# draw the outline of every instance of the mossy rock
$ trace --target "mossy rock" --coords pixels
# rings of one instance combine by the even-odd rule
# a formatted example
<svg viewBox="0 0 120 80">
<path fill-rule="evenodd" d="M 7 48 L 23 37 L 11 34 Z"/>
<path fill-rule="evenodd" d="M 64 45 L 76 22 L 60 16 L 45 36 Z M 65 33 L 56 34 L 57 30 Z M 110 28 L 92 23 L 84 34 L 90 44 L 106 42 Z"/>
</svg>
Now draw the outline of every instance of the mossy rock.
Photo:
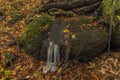
<svg viewBox="0 0 120 80">
<path fill-rule="evenodd" d="M 107 45 L 108 37 L 108 33 L 98 25 L 102 25 L 100 24 L 99 24 L 95 26 L 92 25 L 90 26 L 83 27 L 82 25 L 84 24 L 88 25 L 86 24 L 91 24 L 90 20 L 89 20 L 86 18 L 81 18 L 77 20 L 72 20 L 68 23 L 71 24 L 70 30 L 75 36 L 73 39 L 72 36 L 70 40 L 71 42 L 72 48 L 71 55 L 72 59 L 74 57 L 79 57 L 77 58 L 81 60 L 80 61 L 86 62 L 91 60 L 102 53 L 103 49 L 104 51 Z"/>
<path fill-rule="evenodd" d="M 42 16 L 39 18 L 35 19 L 29 24 L 27 29 L 25 33 L 21 36 L 21 41 L 26 52 L 37 59 L 45 58 L 46 59 L 42 53 L 41 55 L 41 50 L 43 50 L 43 47 L 46 48 L 49 46 L 45 46 L 42 44 L 44 41 L 50 39 L 48 40 L 52 41 L 60 46 L 60 50 L 61 54 L 66 55 L 65 51 L 67 47 L 68 46 L 64 45 L 65 41 L 67 40 L 69 44 L 70 47 L 71 45 L 71 58 L 77 56 L 77 55 L 82 57 L 79 58 L 84 61 L 87 61 L 91 59 L 100 53 L 104 50 L 107 44 L 108 36 L 107 32 L 105 30 L 101 29 L 100 28 L 96 26 L 92 26 L 86 27 L 85 28 L 80 30 L 81 29 L 83 24 L 90 24 L 90 21 L 86 18 L 80 18 L 72 20 L 68 19 L 68 20 L 61 19 L 57 19 L 51 23 L 52 19 L 50 16 Z M 66 32 L 65 34 L 64 30 L 68 30 L 73 34 L 67 38 L 65 38 Z M 49 23 L 49 29 L 48 29 L 45 31 L 43 31 L 43 27 Z M 46 34 L 50 33 L 49 36 Z M 74 38 L 71 36 L 74 35 Z M 48 45 L 50 44 L 48 43 L 47 43 Z M 45 51 L 44 49 L 43 53 Z"/>
<path fill-rule="evenodd" d="M 82 17 L 84 18 L 80 17 L 82 18 L 73 19 L 64 21 L 65 20 L 58 20 L 54 22 L 50 25 L 51 27 L 51 32 L 50 30 L 51 36 L 50 34 L 50 39 L 56 43 L 60 45 L 59 43 L 63 42 L 63 44 L 66 39 L 65 40 L 64 35 L 67 34 L 62 32 L 65 30 L 69 30 L 71 34 L 72 33 L 70 37 L 67 40 L 69 44 L 70 47 L 71 45 L 71 49 L 70 56 L 72 58 L 76 56 L 78 56 L 80 60 L 86 62 L 93 59 L 94 58 L 98 55 L 102 53 L 102 51 L 106 48 L 108 39 L 108 33 L 103 29 L 102 29 L 98 26 L 90 26 L 82 27 L 83 24 L 89 24 L 91 23 L 87 17 Z M 63 49 L 61 54 L 65 55 L 64 56 L 65 58 L 66 53 L 63 53 L 67 51 L 65 51 L 65 50 L 67 46 L 62 45 L 62 47 L 61 49 Z M 66 28 L 66 26 L 69 26 L 69 28 Z"/>
<path fill-rule="evenodd" d="M 93 29 L 93 27 L 87 27 L 89 28 L 85 28 L 85 29 L 75 33 L 76 35 L 76 39 L 72 41 L 73 45 L 72 51 L 73 55 L 77 56 L 76 55 L 78 56 L 76 57 L 80 57 L 77 59 L 81 59 L 79 60 L 86 62 L 90 60 L 91 60 L 97 56 L 101 53 L 102 53 L 102 51 L 106 48 L 108 37 L 108 35 L 105 31 L 98 28 Z"/>
<path fill-rule="evenodd" d="M 118 26 L 116 26 L 116 27 L 112 34 L 112 43 L 116 48 L 120 49 L 120 25 Z"/>
<path fill-rule="evenodd" d="M 23 47 L 25 51 L 25 52 L 34 57 L 37 59 L 40 59 L 41 58 L 40 53 L 40 48 L 41 50 L 42 41 L 48 36 L 46 34 L 47 30 L 45 31 L 43 31 L 43 27 L 47 24 L 52 21 L 52 17 L 48 15 L 44 15 L 40 17 L 33 20 L 28 26 L 24 34 L 21 35 L 20 40 Z"/>
</svg>

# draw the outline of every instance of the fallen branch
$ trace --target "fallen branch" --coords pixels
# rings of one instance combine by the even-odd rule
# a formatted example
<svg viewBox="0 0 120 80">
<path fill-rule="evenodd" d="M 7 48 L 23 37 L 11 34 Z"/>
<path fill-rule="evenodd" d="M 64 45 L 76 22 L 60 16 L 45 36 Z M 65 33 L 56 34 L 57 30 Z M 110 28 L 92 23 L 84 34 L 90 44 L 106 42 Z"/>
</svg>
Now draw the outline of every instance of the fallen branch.
<svg viewBox="0 0 120 80">
<path fill-rule="evenodd" d="M 77 0 L 79 1 L 66 2 L 56 3 L 52 3 L 46 4 L 42 7 L 46 10 L 48 10 L 52 8 L 56 8 L 66 10 L 70 10 L 76 8 L 83 7 L 88 5 L 93 4 L 99 1 L 103 1 L 101 0 Z"/>
</svg>

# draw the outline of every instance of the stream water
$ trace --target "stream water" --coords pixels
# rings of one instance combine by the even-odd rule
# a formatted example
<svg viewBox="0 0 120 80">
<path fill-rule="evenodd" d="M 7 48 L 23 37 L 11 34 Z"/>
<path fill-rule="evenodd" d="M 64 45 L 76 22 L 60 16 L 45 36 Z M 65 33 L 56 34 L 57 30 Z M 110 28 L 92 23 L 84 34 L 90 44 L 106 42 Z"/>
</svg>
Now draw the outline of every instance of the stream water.
<svg viewBox="0 0 120 80">
<path fill-rule="evenodd" d="M 54 72 L 57 70 L 57 65 L 61 64 L 60 63 L 60 53 L 58 44 L 56 44 L 52 42 L 51 43 L 50 41 L 49 46 L 47 50 L 47 59 L 46 66 L 43 70 L 43 73 L 48 73 L 49 71 Z"/>
</svg>

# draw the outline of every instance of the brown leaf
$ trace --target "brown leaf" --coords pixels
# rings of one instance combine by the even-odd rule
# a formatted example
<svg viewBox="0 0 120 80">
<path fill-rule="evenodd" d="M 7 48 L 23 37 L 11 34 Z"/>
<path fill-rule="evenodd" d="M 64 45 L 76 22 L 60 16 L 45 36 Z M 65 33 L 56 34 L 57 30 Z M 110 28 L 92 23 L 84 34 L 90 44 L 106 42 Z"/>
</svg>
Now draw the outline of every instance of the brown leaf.
<svg viewBox="0 0 120 80">
<path fill-rule="evenodd" d="M 93 80 L 99 80 L 99 79 L 96 74 L 92 73 L 90 74 Z"/>
</svg>

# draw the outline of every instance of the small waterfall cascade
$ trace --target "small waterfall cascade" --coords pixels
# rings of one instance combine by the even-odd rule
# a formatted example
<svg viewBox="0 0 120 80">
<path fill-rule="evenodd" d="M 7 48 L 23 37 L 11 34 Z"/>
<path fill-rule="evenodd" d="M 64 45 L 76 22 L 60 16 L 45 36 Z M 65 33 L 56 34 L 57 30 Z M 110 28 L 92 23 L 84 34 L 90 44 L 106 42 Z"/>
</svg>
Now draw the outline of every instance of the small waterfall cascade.
<svg viewBox="0 0 120 80">
<path fill-rule="evenodd" d="M 57 69 L 57 65 L 61 64 L 60 63 L 60 53 L 58 44 L 56 44 L 51 41 L 49 44 L 49 46 L 47 50 L 47 61 L 46 66 L 43 70 L 43 74 L 44 73 L 50 72 L 48 71 L 55 72 Z"/>
</svg>

